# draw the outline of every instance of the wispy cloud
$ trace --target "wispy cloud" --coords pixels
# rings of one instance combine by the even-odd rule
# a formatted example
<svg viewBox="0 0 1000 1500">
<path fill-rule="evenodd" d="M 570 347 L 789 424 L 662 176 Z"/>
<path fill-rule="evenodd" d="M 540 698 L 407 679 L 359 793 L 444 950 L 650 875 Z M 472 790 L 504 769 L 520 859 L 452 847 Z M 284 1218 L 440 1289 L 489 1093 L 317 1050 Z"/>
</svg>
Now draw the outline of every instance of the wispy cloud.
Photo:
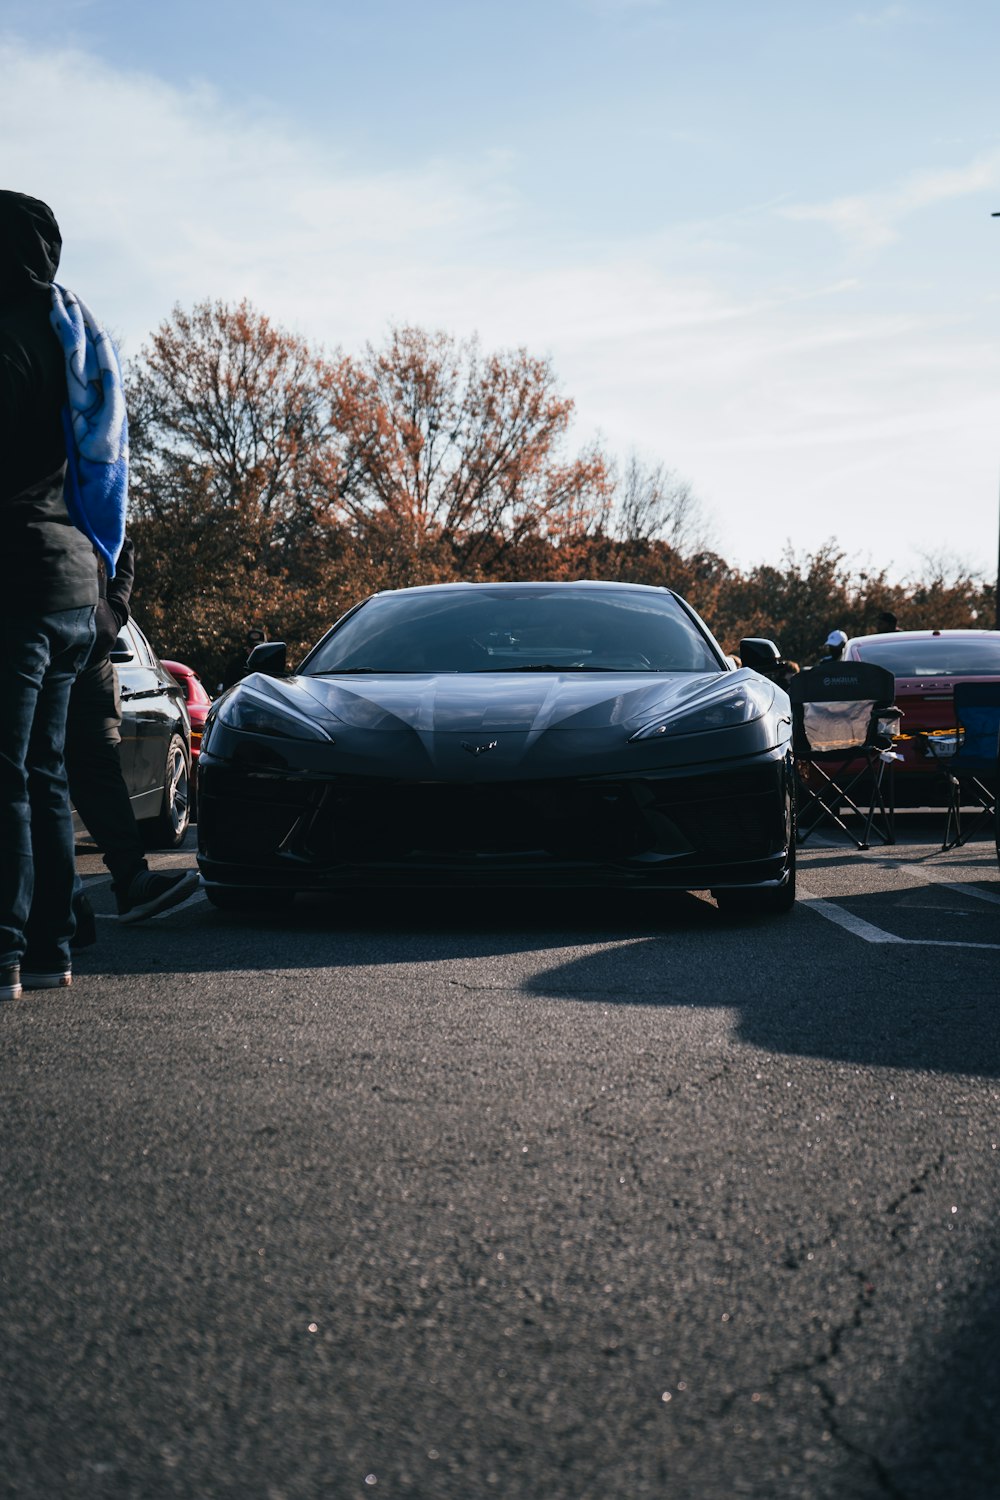
<svg viewBox="0 0 1000 1500">
<path fill-rule="evenodd" d="M 591 14 L 606 18 L 641 12 L 663 11 L 665 7 L 665 0 L 578 0 L 582 9 Z"/>
<path fill-rule="evenodd" d="M 910 5 L 899 3 L 893 3 L 876 8 L 861 10 L 854 13 L 852 17 L 853 23 L 863 28 L 884 29 L 920 19 L 920 13 Z"/>
<path fill-rule="evenodd" d="M 994 394 L 1000 387 L 1000 348 L 981 328 L 932 319 L 924 304 L 913 310 L 868 307 L 863 284 L 786 266 L 757 282 L 740 247 L 783 212 L 832 224 L 856 242 L 883 243 L 907 213 L 998 182 L 1000 153 L 985 155 L 954 171 L 918 173 L 887 193 L 788 208 L 768 200 L 706 224 L 667 222 L 645 237 L 605 226 L 592 244 L 544 238 L 518 186 L 518 160 L 498 152 L 473 160 L 459 150 L 408 170 L 365 172 L 333 141 L 302 132 L 286 120 L 233 110 L 208 88 L 176 89 L 146 74 L 120 72 L 82 53 L 33 51 L 10 41 L 0 45 L 0 138 L 5 142 L 5 184 L 50 201 L 66 235 L 63 275 L 125 339 L 131 355 L 176 302 L 248 296 L 277 321 L 328 347 L 379 341 L 392 320 L 481 335 L 487 347 L 521 345 L 551 357 L 566 391 L 576 399 L 580 442 L 599 432 L 617 454 L 635 449 L 684 473 L 717 517 L 720 550 L 736 563 L 778 554 L 789 535 L 797 546 L 816 546 L 835 528 L 847 550 L 882 543 L 903 567 L 902 534 L 918 549 L 936 546 L 942 508 L 976 553 L 993 555 L 995 516 Z M 772 246 L 777 255 L 790 238 L 786 228 Z"/>
<path fill-rule="evenodd" d="M 825 203 L 786 206 L 779 211 L 783 217 L 793 220 L 824 223 L 837 232 L 851 250 L 863 253 L 876 251 L 890 244 L 898 237 L 903 221 L 913 215 L 946 201 L 1000 188 L 1000 149 L 978 155 L 965 165 L 947 169 L 933 169 L 911 174 L 897 186 L 881 192 L 844 196 Z"/>
<path fill-rule="evenodd" d="M 117 72 L 91 56 L 73 52 L 35 52 L 9 42 L 0 46 L 0 137 L 5 143 L 6 183 L 50 201 L 64 230 L 64 278 L 99 308 L 106 305 L 128 333 L 157 324 L 173 303 L 208 296 L 249 296 L 304 323 L 335 311 L 341 315 L 348 338 L 379 287 L 394 287 L 396 306 L 406 301 L 400 281 L 448 266 L 503 229 L 510 212 L 509 162 L 496 153 L 470 165 L 432 160 L 411 171 L 361 172 L 336 145 L 301 134 L 282 120 L 247 116 L 228 107 L 207 86 L 175 89 L 149 75 Z"/>
</svg>

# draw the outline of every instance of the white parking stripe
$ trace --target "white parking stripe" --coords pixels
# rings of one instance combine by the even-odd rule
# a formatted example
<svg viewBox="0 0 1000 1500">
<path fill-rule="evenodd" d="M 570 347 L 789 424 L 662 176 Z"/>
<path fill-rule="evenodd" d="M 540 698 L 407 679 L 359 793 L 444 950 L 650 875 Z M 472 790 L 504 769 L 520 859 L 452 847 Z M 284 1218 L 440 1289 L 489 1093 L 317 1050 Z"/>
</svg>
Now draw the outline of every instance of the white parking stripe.
<svg viewBox="0 0 1000 1500">
<path fill-rule="evenodd" d="M 918 866 L 892 863 L 891 867 L 908 878 L 920 883 L 928 881 L 945 886 L 966 897 L 973 897 L 988 903 L 1000 905 L 1000 894 L 966 883 L 950 880 L 944 867 Z"/>
<path fill-rule="evenodd" d="M 953 940 L 921 939 L 904 938 L 886 931 L 799 886 L 797 890 L 797 899 L 821 916 L 868 942 L 882 944 L 899 944 L 915 946 L 935 946 L 1000 951 L 1000 943 L 978 943 Z"/>
<path fill-rule="evenodd" d="M 841 908 L 832 902 L 804 889 L 798 884 L 796 894 L 797 902 L 805 903 L 813 911 L 868 942 L 875 943 L 902 943 L 906 940 L 885 931 Z"/>
</svg>

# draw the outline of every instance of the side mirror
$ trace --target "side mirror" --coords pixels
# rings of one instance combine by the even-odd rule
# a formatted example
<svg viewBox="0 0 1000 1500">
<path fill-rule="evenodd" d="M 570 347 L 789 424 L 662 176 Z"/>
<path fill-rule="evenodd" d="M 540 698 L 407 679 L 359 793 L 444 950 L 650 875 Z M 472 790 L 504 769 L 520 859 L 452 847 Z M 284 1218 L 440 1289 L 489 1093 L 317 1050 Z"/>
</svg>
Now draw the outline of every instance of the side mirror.
<svg viewBox="0 0 1000 1500">
<path fill-rule="evenodd" d="M 284 675 L 286 668 L 286 643 L 279 641 L 261 643 L 254 647 L 247 660 L 247 672 L 258 672 L 278 677 Z"/>
<path fill-rule="evenodd" d="M 764 675 L 768 675 L 776 671 L 781 661 L 781 655 L 775 643 L 765 638 L 749 638 L 740 641 L 739 654 L 743 666 L 751 668 Z"/>
<path fill-rule="evenodd" d="M 120 634 L 117 639 L 113 648 L 109 654 L 109 660 L 113 663 L 123 664 L 134 660 L 134 654 L 128 638 L 125 634 Z"/>
</svg>

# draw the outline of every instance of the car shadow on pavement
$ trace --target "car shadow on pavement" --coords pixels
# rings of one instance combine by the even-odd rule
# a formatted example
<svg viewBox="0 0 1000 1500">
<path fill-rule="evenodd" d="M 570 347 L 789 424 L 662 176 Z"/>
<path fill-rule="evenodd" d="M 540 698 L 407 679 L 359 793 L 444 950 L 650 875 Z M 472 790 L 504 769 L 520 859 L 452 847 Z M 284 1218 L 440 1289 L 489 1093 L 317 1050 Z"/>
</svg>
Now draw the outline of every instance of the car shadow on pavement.
<svg viewBox="0 0 1000 1500">
<path fill-rule="evenodd" d="M 689 893 L 574 892 L 486 890 L 363 891 L 297 898 L 293 905 L 263 911 L 221 912 L 199 897 L 161 917 L 129 927 L 110 920 L 111 900 L 106 887 L 91 898 L 98 909 L 98 945 L 78 953 L 74 966 L 78 972 L 100 971 L 113 951 L 119 972 L 151 973 L 170 968 L 180 973 L 352 966 L 366 962 L 394 964 L 490 955 L 647 938 L 651 933 L 704 934 L 718 928 L 723 920 L 714 905 Z"/>
<path fill-rule="evenodd" d="M 105 972 L 110 961 L 118 974 L 196 974 L 347 969 L 509 957 L 511 990 L 549 1000 L 672 1008 L 724 1007 L 733 1011 L 736 1037 L 761 1050 L 864 1065 L 1000 1076 L 1000 1029 L 996 1024 L 995 951 L 921 945 L 916 936 L 936 920 L 944 933 L 955 920 L 947 910 L 935 912 L 940 886 L 909 885 L 893 899 L 882 893 L 837 899 L 837 907 L 858 919 L 895 928 L 904 941 L 871 944 L 818 916 L 802 901 L 787 918 L 727 919 L 709 899 L 688 893 L 443 891 L 363 893 L 299 900 L 287 910 L 243 915 L 217 912 L 202 901 L 167 918 L 131 927 L 99 922 L 99 943 L 76 956 L 77 973 Z M 517 955 L 545 952 L 555 961 L 526 979 Z M 963 968 L 977 979 L 961 985 L 954 964 L 960 952 Z M 982 913 L 995 935 L 994 908 Z"/>
<path fill-rule="evenodd" d="M 1000 1077 L 1000 1027 L 997 1023 L 996 981 L 997 951 L 967 949 L 969 981 L 963 984 L 955 971 L 955 949 L 906 942 L 873 944 L 815 917 L 802 902 L 789 920 L 775 924 L 720 924 L 713 937 L 710 961 L 694 968 L 676 953 L 676 939 L 657 938 L 574 957 L 527 982 L 530 994 L 584 1001 L 681 1008 L 730 1007 L 737 1038 L 760 1050 L 866 1066 Z M 849 903 L 852 915 L 884 922 L 879 897 L 856 897 Z"/>
<path fill-rule="evenodd" d="M 951 949 L 870 943 L 820 918 L 803 901 L 786 919 L 727 921 L 711 901 L 692 894 L 431 892 L 341 895 L 300 901 L 287 912 L 241 916 L 218 912 L 201 902 L 180 913 L 132 928 L 103 923 L 98 946 L 80 953 L 79 971 L 129 973 L 199 975 L 415 965 L 491 956 L 511 959 L 483 1004 L 502 1004 L 505 993 L 543 1005 L 657 1007 L 663 1012 L 662 1036 L 669 1042 L 670 1012 L 711 1008 L 731 1013 L 734 1037 L 761 1052 L 817 1058 L 867 1068 L 914 1069 L 953 1074 L 1000 1077 L 1000 1031 L 996 1023 L 995 982 L 958 983 Z M 1000 1437 L 995 1408 L 1000 1324 L 1000 1294 L 990 1247 L 985 1245 L 974 1284 L 938 1337 L 925 1344 L 909 1385 L 909 1406 L 880 1462 L 888 1494 L 993 1500 Z M 887 908 L 885 892 L 836 903 L 863 919 L 884 923 L 902 907 Z M 996 954 L 970 952 L 964 972 L 994 975 Z M 525 977 L 517 957 L 545 952 L 545 972 Z M 905 917 L 909 896 L 936 894 L 931 882 L 901 893 Z"/>
</svg>

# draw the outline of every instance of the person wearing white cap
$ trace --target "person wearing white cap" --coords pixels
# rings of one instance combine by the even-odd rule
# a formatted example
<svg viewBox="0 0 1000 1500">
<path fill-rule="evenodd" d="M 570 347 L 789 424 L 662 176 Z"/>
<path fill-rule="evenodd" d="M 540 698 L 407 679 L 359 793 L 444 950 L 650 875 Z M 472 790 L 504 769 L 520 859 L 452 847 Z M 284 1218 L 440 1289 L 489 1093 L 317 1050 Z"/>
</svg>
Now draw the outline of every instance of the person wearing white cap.
<svg viewBox="0 0 1000 1500">
<path fill-rule="evenodd" d="M 841 629 L 834 629 L 828 635 L 825 642 L 826 654 L 820 658 L 820 662 L 837 661 L 841 660 L 848 638 L 847 634 Z"/>
</svg>

